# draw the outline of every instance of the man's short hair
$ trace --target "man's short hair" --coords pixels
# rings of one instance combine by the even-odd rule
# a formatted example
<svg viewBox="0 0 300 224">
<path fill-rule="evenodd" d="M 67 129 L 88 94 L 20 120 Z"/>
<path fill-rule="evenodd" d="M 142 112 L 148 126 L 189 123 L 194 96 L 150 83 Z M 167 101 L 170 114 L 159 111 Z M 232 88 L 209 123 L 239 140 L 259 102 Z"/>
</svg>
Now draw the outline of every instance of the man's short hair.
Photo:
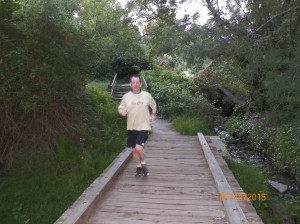
<svg viewBox="0 0 300 224">
<path fill-rule="evenodd" d="M 135 77 L 135 78 L 139 78 L 139 81 L 142 82 L 141 77 L 139 74 L 132 74 L 130 77 L 130 82 L 132 78 Z"/>
</svg>

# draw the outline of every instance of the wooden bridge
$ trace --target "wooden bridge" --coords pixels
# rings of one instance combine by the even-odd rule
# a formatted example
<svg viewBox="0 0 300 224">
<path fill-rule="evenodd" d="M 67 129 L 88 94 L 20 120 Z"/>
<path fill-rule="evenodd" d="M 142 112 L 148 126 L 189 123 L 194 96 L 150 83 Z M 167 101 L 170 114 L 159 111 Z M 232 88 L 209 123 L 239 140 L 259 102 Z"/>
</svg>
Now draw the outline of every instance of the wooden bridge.
<svg viewBox="0 0 300 224">
<path fill-rule="evenodd" d="M 166 224 L 213 223 L 217 224 L 222 223 L 263 223 L 249 200 L 238 200 L 234 197 L 229 197 L 235 194 L 245 194 L 217 150 L 224 145 L 217 136 L 204 136 L 200 133 L 196 136 L 183 136 L 173 131 L 169 122 L 159 119 L 153 126 L 153 130 L 145 147 L 147 161 L 151 176 L 145 177 L 134 177 L 135 163 L 131 155 L 131 149 L 125 149 L 104 172 L 83 193 L 67 211 L 57 220 L 54 224 L 72 224 L 76 223 L 95 224 L 146 224 L 161 223 Z M 221 200 L 222 195 L 226 197 Z"/>
</svg>

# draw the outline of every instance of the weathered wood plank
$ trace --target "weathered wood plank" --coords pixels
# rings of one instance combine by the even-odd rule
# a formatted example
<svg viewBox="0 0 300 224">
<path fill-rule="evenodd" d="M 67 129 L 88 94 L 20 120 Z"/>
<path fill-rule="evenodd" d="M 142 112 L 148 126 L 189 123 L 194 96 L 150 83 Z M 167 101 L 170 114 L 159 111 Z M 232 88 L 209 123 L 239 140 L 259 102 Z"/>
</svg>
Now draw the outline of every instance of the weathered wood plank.
<svg viewBox="0 0 300 224">
<path fill-rule="evenodd" d="M 137 212 L 133 213 L 118 213 L 118 217 L 114 216 L 115 212 L 106 212 L 108 211 L 99 213 L 89 221 L 89 224 L 120 224 L 120 219 L 122 224 L 152 224 L 156 223 L 167 224 L 180 224 L 184 223 L 193 224 L 195 223 L 200 224 L 224 224 L 224 218 L 200 217 L 187 216 L 169 215 L 163 214 L 165 215 L 159 215 L 141 214 Z"/>
<path fill-rule="evenodd" d="M 228 195 L 233 195 L 233 191 L 228 183 L 226 178 L 221 169 L 213 154 L 210 149 L 206 140 L 202 133 L 198 133 L 198 137 L 202 147 L 204 153 L 209 165 L 211 171 L 218 189 L 220 194 L 224 193 Z M 223 200 L 224 205 L 229 219 L 230 223 L 248 223 L 248 221 L 246 217 L 235 198 L 230 199 L 232 200 Z"/>
<path fill-rule="evenodd" d="M 218 224 L 225 223 L 229 223 L 228 216 L 223 203 L 220 199 L 220 193 L 214 179 L 209 165 L 205 156 L 205 152 L 201 150 L 201 144 L 197 136 L 183 136 L 171 130 L 171 124 L 160 119 L 154 126 L 153 130 L 145 147 L 146 158 L 150 172 L 150 176 L 146 177 L 136 177 L 133 175 L 136 167 L 133 159 L 128 162 L 114 179 L 114 182 L 105 187 L 105 194 L 101 194 L 100 200 L 94 200 L 81 218 L 81 223 L 90 224 L 136 224 L 148 224 L 153 223 L 174 224 L 191 223 L 206 224 L 213 223 Z M 241 208 L 246 209 L 248 217 L 253 221 L 257 218 L 255 211 L 249 204 L 243 204 Z M 233 186 L 236 191 L 242 191 L 238 184 L 234 183 Z M 226 165 L 221 161 L 221 167 Z M 234 176 L 230 176 L 230 178 L 235 180 Z"/>
<path fill-rule="evenodd" d="M 160 128 L 154 130 L 145 146 L 146 158 L 150 172 L 150 176 L 146 178 L 142 177 L 138 178 L 134 177 L 135 166 L 133 160 L 128 165 L 126 169 L 119 175 L 114 184 L 101 202 L 99 202 L 97 213 L 87 221 L 90 223 L 120 223 L 133 223 L 137 220 L 141 223 L 149 221 L 152 223 L 216 223 L 228 223 L 227 219 L 210 171 L 203 153 L 199 150 L 200 144 L 196 136 L 187 138 L 174 136 L 171 137 L 167 134 L 173 132 L 169 129 L 165 129 L 162 133 Z M 168 135 L 167 140 L 160 136 Z M 136 217 L 142 214 L 141 218 Z M 160 138 L 156 138 L 159 134 Z"/>
<path fill-rule="evenodd" d="M 224 159 L 222 158 L 223 154 L 218 152 L 218 148 L 221 148 L 221 152 L 223 149 L 224 145 L 221 140 L 218 136 L 205 136 L 206 139 L 213 144 L 211 145 L 210 146 L 214 155 L 222 170 L 226 178 L 234 193 L 240 193 L 245 194 L 245 193 L 235 178 L 232 172 L 229 168 Z M 242 201 L 238 201 L 238 202 L 244 213 L 249 223 L 261 224 L 263 223 L 260 217 L 258 216 L 256 211 L 252 205 L 250 201 L 244 200 L 240 200 Z"/>
</svg>

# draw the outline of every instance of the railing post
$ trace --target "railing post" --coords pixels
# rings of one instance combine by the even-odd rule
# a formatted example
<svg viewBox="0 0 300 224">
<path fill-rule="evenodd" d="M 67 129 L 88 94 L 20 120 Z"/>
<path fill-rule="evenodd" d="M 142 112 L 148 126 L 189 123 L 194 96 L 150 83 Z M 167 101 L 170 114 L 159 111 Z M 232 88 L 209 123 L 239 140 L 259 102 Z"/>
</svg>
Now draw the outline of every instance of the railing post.
<svg viewBox="0 0 300 224">
<path fill-rule="evenodd" d="M 112 96 L 113 96 L 115 88 L 117 81 L 117 74 L 116 72 L 112 81 L 108 86 L 109 91 Z"/>
<path fill-rule="evenodd" d="M 151 92 L 151 86 L 147 84 L 146 80 L 144 76 L 142 76 L 143 81 L 147 90 L 149 91 L 147 92 Z"/>
</svg>

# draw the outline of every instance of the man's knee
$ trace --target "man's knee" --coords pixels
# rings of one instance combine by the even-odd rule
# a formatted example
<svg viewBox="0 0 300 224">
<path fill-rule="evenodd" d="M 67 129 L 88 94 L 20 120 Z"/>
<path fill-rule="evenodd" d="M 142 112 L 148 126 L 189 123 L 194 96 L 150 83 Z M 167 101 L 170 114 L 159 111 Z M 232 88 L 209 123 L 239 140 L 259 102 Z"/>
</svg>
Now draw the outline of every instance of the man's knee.
<svg viewBox="0 0 300 224">
<path fill-rule="evenodd" d="M 134 154 L 143 152 L 143 147 L 142 146 L 137 144 L 135 148 L 133 148 L 133 152 Z"/>
</svg>

